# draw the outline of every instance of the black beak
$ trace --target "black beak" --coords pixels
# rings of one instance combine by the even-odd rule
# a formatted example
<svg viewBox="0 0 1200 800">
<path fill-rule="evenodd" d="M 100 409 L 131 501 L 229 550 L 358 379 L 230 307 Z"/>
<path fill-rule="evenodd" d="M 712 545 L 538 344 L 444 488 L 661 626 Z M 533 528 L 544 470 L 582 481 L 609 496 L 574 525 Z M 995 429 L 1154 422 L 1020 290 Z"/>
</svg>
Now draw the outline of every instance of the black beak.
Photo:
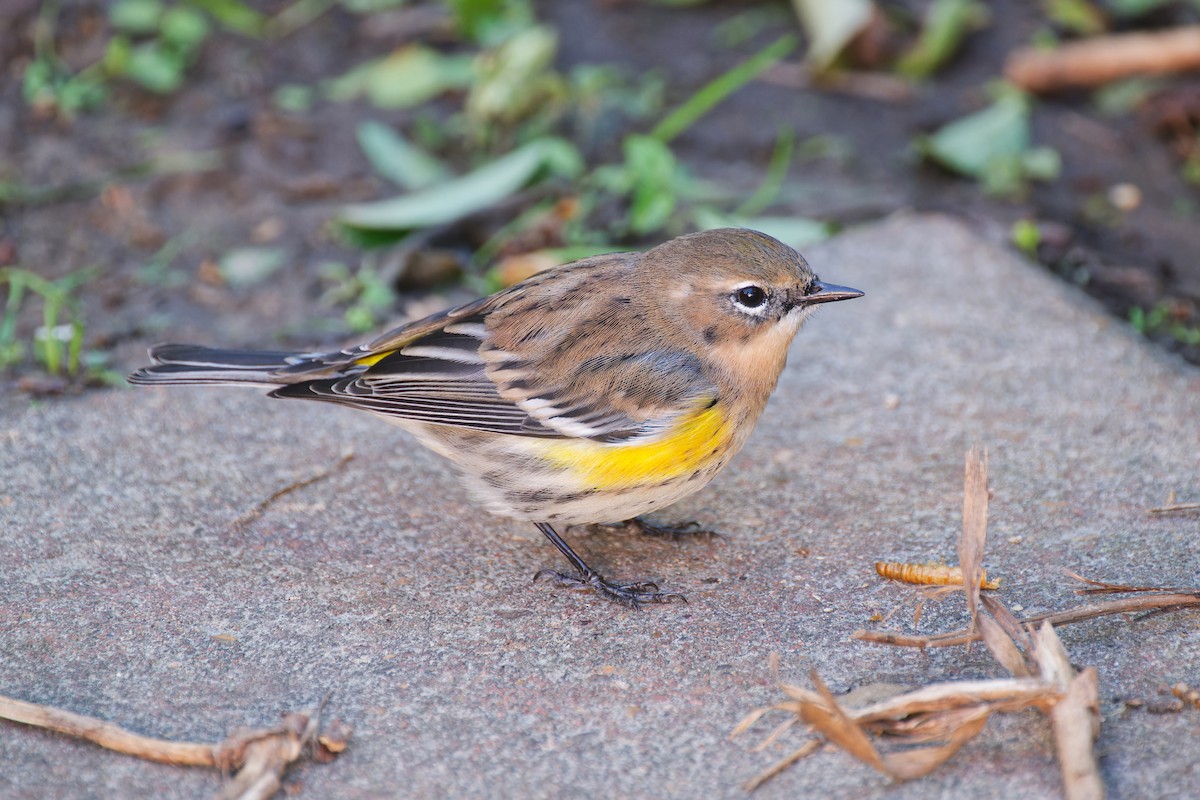
<svg viewBox="0 0 1200 800">
<path fill-rule="evenodd" d="M 863 296 L 864 292 L 848 287 L 830 284 L 816 280 L 810 285 L 808 293 L 796 298 L 796 306 L 805 306 L 851 299 Z"/>
</svg>

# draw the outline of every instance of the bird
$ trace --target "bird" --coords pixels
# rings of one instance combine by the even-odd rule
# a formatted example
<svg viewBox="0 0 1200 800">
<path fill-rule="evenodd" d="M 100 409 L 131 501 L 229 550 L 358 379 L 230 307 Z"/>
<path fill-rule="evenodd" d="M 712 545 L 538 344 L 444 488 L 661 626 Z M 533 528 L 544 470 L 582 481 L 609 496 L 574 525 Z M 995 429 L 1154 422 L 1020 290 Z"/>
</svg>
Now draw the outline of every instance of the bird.
<svg viewBox="0 0 1200 800">
<path fill-rule="evenodd" d="M 767 235 L 746 228 L 723 228 L 679 236 L 643 252 L 609 253 L 551 268 L 489 296 L 402 325 L 354 347 L 331 352 L 289 352 L 162 344 L 150 348 L 151 365 L 132 372 L 127 380 L 140 385 L 245 385 L 270 388 L 269 397 L 321 401 L 368 411 L 392 421 L 456 466 L 474 498 L 490 513 L 533 523 L 571 565 L 573 572 L 543 569 L 535 575 L 633 606 L 684 600 L 682 594 L 661 591 L 653 581 L 611 581 L 582 559 L 558 533 L 570 526 L 622 522 L 653 532 L 678 532 L 641 522 L 641 518 L 705 487 L 745 444 L 781 375 L 792 339 L 817 306 L 863 296 L 859 290 L 822 282 L 797 250 Z"/>
</svg>

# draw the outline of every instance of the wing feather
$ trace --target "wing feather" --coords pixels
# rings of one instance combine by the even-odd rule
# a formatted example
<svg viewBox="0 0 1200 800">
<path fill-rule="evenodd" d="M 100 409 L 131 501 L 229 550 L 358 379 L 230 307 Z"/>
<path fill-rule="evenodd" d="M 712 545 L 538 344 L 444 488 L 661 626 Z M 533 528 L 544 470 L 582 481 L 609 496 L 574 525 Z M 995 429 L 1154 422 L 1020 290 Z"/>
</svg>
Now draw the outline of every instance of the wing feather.
<svg viewBox="0 0 1200 800">
<path fill-rule="evenodd" d="M 622 297 L 624 283 L 636 279 L 636 257 L 616 253 L 540 274 L 516 289 L 493 295 L 389 331 L 362 346 L 308 359 L 283 369 L 295 382 L 274 391 L 274 396 L 324 400 L 410 420 L 500 433 L 616 442 L 658 435 L 682 415 L 717 401 L 717 391 L 698 356 L 662 338 L 664 321 L 656 318 L 655 298 Z M 619 291 L 596 291 L 598 278 Z"/>
</svg>

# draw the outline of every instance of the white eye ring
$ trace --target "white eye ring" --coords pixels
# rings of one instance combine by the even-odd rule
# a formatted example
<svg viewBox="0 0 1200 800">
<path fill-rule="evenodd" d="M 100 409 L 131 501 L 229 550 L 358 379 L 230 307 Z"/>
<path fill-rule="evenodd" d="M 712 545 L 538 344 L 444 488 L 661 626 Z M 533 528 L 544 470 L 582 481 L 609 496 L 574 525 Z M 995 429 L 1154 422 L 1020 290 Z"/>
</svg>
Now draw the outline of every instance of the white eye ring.
<svg viewBox="0 0 1200 800">
<path fill-rule="evenodd" d="M 738 310 L 749 315 L 757 317 L 763 316 L 767 310 L 769 294 L 767 290 L 756 284 L 749 282 L 733 287 L 731 298 Z"/>
</svg>

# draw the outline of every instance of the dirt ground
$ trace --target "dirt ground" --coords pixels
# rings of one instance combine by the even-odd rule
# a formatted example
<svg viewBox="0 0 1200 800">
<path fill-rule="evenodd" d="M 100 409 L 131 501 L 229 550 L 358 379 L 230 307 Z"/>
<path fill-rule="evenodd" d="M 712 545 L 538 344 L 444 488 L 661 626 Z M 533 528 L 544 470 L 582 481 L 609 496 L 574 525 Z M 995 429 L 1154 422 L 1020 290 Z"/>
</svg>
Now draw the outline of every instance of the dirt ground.
<svg viewBox="0 0 1200 800">
<path fill-rule="evenodd" d="M 0 266 L 16 265 L 53 279 L 85 268 L 96 271 L 81 295 L 87 350 L 104 354 L 115 373 L 141 362 L 146 344 L 167 338 L 237 345 L 314 347 L 339 343 L 350 336 L 323 267 L 331 261 L 357 266 L 364 253 L 336 237 L 327 223 L 341 205 L 396 193 L 374 173 L 355 142 L 354 128 L 365 118 L 405 127 L 417 111 L 381 111 L 364 102 L 317 101 L 306 111 L 282 112 L 272 99 L 281 84 L 315 85 L 408 40 L 439 38 L 422 6 L 363 16 L 335 7 L 286 38 L 268 45 L 226 32 L 211 36 L 179 92 L 163 97 L 119 83 L 102 107 L 70 119 L 34 112 L 22 99 L 22 74 L 33 53 L 33 29 L 40 3 L 24 0 L 0 9 L 0 180 L 26 192 L 0 201 Z M 850 94 L 785 87 L 760 79 L 728 99 L 673 143 L 680 159 L 696 174 L 748 192 L 761 180 L 780 124 L 795 127 L 799 137 L 836 136 L 840 155 L 800 159 L 792 166 L 781 212 L 799 214 L 850 225 L 909 208 L 958 214 L 1001 238 L 1018 218 L 1036 218 L 1046 231 L 1038 255 L 1048 267 L 1100 299 L 1118 317 L 1166 303 L 1178 318 L 1195 324 L 1200 293 L 1198 189 L 1182 180 L 1180 160 L 1155 132 L 1155 106 L 1123 117 L 1103 117 L 1084 94 L 1052 97 L 1035 105 L 1035 140 L 1062 153 L 1063 175 L 1017 201 L 985 198 L 974 184 L 918 162 L 910 150 L 913 137 L 984 105 L 983 86 L 1000 73 L 1007 52 L 1045 24 L 1038 2 L 993 4 L 990 26 L 970 38 L 954 62 L 905 102 L 885 102 Z M 663 74 L 668 107 L 795 25 L 785 2 L 712 2 L 684 8 L 649 3 L 576 0 L 538 3 L 538 17 L 558 29 L 558 66 L 611 62 L 634 75 L 653 69 Z M 69 1 L 59 15 L 56 43 L 61 58 L 77 68 L 98 59 L 104 44 L 104 5 Z M 213 265 L 232 248 L 261 244 L 282 248 L 285 263 L 269 280 L 239 288 L 222 279 Z M 750 10 L 777 14 L 780 21 L 733 48 L 715 43 L 719 26 Z M 441 232 L 435 244 L 465 258 L 500 223 L 486 216 Z M 1141 202 L 1126 212 L 1105 205 L 1106 192 L 1122 183 L 1138 187 Z M 1171 6 L 1139 24 L 1152 27 L 1194 22 L 1200 11 Z M 2 390 L 59 388 L 30 378 L 31 364 L 9 370 Z M 421 308 L 428 286 L 400 293 L 392 321 Z M 139 164 L 171 154 L 185 162 L 183 170 L 139 174 Z M 1200 348 L 1159 333 L 1156 340 L 1200 364 Z M 1185 105 L 1191 78 L 1178 80 L 1166 100 Z M 19 319 L 26 338 L 41 319 L 32 307 Z M 596 144 L 598 154 L 617 148 L 617 132 Z M 466 295 L 469 290 L 451 284 L 433 287 L 439 294 Z"/>
</svg>

